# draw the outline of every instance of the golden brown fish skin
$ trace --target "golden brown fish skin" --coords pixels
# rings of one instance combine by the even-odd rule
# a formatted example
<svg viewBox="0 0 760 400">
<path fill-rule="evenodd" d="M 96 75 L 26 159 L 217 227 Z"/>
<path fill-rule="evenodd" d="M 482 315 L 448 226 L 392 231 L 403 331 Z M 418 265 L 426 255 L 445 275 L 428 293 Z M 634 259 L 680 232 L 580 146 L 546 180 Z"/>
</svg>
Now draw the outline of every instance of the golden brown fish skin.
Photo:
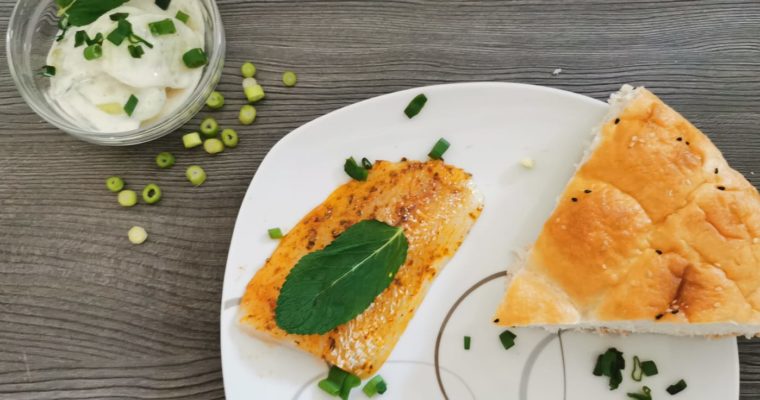
<svg viewBox="0 0 760 400">
<path fill-rule="evenodd" d="M 363 377 L 371 376 L 384 363 L 424 297 L 430 283 L 440 271 L 443 265 L 456 251 L 482 211 L 481 199 L 472 187 L 470 174 L 439 161 L 418 162 L 412 161 L 390 162 L 377 160 L 365 182 L 352 180 L 337 189 L 321 204 L 304 217 L 281 241 L 278 247 L 250 282 L 241 303 L 241 323 L 267 335 L 271 339 L 287 341 L 343 369 Z M 374 219 L 403 228 L 409 243 L 407 259 L 390 286 L 376 298 L 372 305 L 355 319 L 323 335 L 291 335 L 280 329 L 274 319 L 277 296 L 288 274 L 302 256 L 325 247 L 352 224 L 369 219 Z"/>
</svg>

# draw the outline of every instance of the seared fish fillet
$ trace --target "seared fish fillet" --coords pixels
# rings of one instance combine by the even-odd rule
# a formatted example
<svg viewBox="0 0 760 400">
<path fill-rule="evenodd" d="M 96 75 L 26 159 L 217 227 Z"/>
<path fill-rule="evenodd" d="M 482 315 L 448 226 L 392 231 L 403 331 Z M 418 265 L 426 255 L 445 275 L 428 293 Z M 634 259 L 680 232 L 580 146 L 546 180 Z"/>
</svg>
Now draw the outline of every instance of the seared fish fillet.
<svg viewBox="0 0 760 400">
<path fill-rule="evenodd" d="M 249 283 L 241 304 L 241 323 L 272 339 L 290 343 L 360 377 L 368 377 L 381 367 L 391 352 L 425 295 L 429 285 L 449 258 L 453 256 L 482 211 L 482 200 L 472 183 L 470 174 L 439 161 L 420 162 L 404 161 L 397 163 L 378 161 L 370 171 L 366 182 L 352 180 L 335 190 L 325 201 L 310 212 L 283 238 L 275 251 Z M 280 290 L 288 274 L 302 256 L 324 248 L 351 225 L 366 219 L 375 219 L 394 226 L 402 226 L 409 243 L 407 258 L 389 287 L 377 297 L 368 309 L 351 321 L 323 335 L 293 335 L 280 330 L 275 321 L 275 307 Z"/>
</svg>

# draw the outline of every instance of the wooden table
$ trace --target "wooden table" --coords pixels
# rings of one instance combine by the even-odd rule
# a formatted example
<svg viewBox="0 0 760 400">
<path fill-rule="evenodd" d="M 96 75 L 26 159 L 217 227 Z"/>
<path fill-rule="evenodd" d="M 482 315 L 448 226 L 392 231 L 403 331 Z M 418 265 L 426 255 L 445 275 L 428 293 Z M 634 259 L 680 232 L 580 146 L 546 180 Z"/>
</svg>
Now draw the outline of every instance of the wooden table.
<svg viewBox="0 0 760 400">
<path fill-rule="evenodd" d="M 224 398 L 219 350 L 219 304 L 227 250 L 238 208 L 256 168 L 272 145 L 295 127 L 333 110 L 367 98 L 415 86 L 462 81 L 512 81 L 557 87 L 602 99 L 626 82 L 648 86 L 712 137 L 731 164 L 756 185 L 760 184 L 760 106 L 760 3 L 733 1 L 694 2 L 684 1 L 631 2 L 497 1 L 259 1 L 219 0 L 227 33 L 227 62 L 219 89 L 227 95 L 227 108 L 213 114 L 225 126 L 237 126 L 237 111 L 243 103 L 238 68 L 245 59 L 255 61 L 269 97 L 257 106 L 260 115 L 255 125 L 241 130 L 241 146 L 216 157 L 182 149 L 180 135 L 198 126 L 200 115 L 183 130 L 146 145 L 122 148 L 104 148 L 78 141 L 43 122 L 18 96 L 4 60 L 0 67 L 0 399 Z M 103 185 L 109 175 L 122 175 L 135 189 L 156 181 L 166 195 L 159 205 L 122 209 Z M 760 341 L 740 340 L 742 399 L 760 398 Z M 194 189 L 184 179 L 184 169 L 190 163 L 201 163 L 210 175 L 206 185 Z M 168 172 L 156 169 L 153 157 L 162 150 L 178 154 L 178 166 Z M 125 234 L 132 225 L 144 225 L 151 235 L 143 246 L 130 245 Z M 278 83 L 284 69 L 298 71 L 298 87 L 288 90 Z M 6 30 L 14 0 L 0 0 L 0 30 Z"/>
</svg>

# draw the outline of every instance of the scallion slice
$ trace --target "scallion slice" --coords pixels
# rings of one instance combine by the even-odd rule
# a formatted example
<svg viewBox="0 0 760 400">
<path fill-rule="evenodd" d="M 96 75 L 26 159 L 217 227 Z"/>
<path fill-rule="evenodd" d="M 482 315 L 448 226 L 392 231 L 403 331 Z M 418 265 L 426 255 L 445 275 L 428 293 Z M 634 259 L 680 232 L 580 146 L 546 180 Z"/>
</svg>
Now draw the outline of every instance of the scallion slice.
<svg viewBox="0 0 760 400">
<path fill-rule="evenodd" d="M 351 392 L 355 388 L 361 385 L 361 379 L 357 376 L 353 374 L 348 373 L 344 381 L 339 394 L 339 397 L 344 400 L 348 400 Z"/>
<path fill-rule="evenodd" d="M 656 365 L 655 362 L 650 360 L 651 361 L 647 361 L 641 362 L 641 369 L 643 373 L 643 375 L 648 376 L 653 376 L 658 374 L 658 370 Z"/>
<path fill-rule="evenodd" d="M 167 10 L 169 8 L 171 1 L 172 0 L 155 0 L 155 2 L 156 6 L 157 6 L 163 10 Z"/>
<path fill-rule="evenodd" d="M 608 350 L 597 358 L 597 362 L 593 372 L 594 375 L 599 376 L 605 376 L 609 378 L 609 384 L 610 390 L 617 389 L 623 379 L 622 372 L 625 368 L 625 360 L 623 357 L 623 353 L 614 348 L 609 348 Z"/>
<path fill-rule="evenodd" d="M 142 47 L 143 46 L 137 45 L 130 45 L 128 46 L 128 50 L 130 54 L 133 58 L 141 58 L 144 53 L 145 53 Z"/>
<path fill-rule="evenodd" d="M 84 30 L 80 30 L 75 33 L 75 42 L 74 46 L 75 48 L 84 45 L 89 38 L 87 34 Z"/>
<path fill-rule="evenodd" d="M 60 34 L 56 37 L 56 41 L 58 42 L 62 41 L 65 37 L 66 34 L 70 27 L 69 18 L 67 15 L 63 15 L 58 21 L 58 28 L 61 30 Z"/>
<path fill-rule="evenodd" d="M 87 60 L 94 60 L 100 58 L 103 54 L 101 45 L 97 44 L 92 44 L 94 45 L 89 46 L 84 49 L 84 58 Z"/>
<path fill-rule="evenodd" d="M 469 336 L 464 336 L 464 349 L 466 350 L 470 350 L 471 344 L 471 337 Z"/>
<path fill-rule="evenodd" d="M 505 350 L 509 349 L 515 345 L 515 341 L 516 335 L 510 331 L 506 330 L 500 334 L 499 337 L 501 343 Z"/>
<path fill-rule="evenodd" d="M 419 94 L 410 102 L 404 111 L 408 118 L 412 118 L 418 114 L 423 108 L 427 101 L 427 97 L 423 94 Z"/>
<path fill-rule="evenodd" d="M 382 388 L 386 386 L 384 379 L 379 375 L 377 375 L 368 381 L 362 389 L 362 390 L 368 397 L 372 397 L 377 394 L 381 394 L 385 392 L 385 389 L 381 393 L 378 389 Z"/>
<path fill-rule="evenodd" d="M 638 393 L 627 393 L 627 397 L 637 400 L 652 400 L 651 391 L 650 387 L 644 386 L 643 385 L 642 392 Z"/>
<path fill-rule="evenodd" d="M 168 18 L 166 19 L 154 22 L 148 24 L 149 29 L 154 36 L 166 35 L 176 33 L 176 27 L 172 19 Z"/>
<path fill-rule="evenodd" d="M 373 165 L 371 161 L 368 158 L 364 157 L 361 161 L 364 168 L 368 170 L 372 169 Z"/>
<path fill-rule="evenodd" d="M 94 38 L 86 38 L 86 41 L 87 45 L 91 45 L 96 44 L 102 45 L 104 39 L 102 33 L 97 33 Z"/>
<path fill-rule="evenodd" d="M 198 68 L 204 66 L 208 61 L 207 57 L 203 49 L 197 48 L 187 51 L 183 56 L 183 61 L 185 65 L 189 68 Z"/>
<path fill-rule="evenodd" d="M 175 18 L 186 24 L 187 24 L 190 18 L 190 16 L 182 11 L 183 10 L 178 10 L 177 14 L 176 14 Z"/>
<path fill-rule="evenodd" d="M 640 360 L 638 356 L 634 356 L 633 361 L 633 369 L 631 374 L 631 378 L 635 381 L 638 382 L 642 381 L 643 373 Z"/>
<path fill-rule="evenodd" d="M 349 157 L 351 158 L 346 159 L 344 166 L 344 171 L 352 178 L 359 181 L 366 181 L 368 176 L 368 170 L 357 164 L 357 163 L 353 157 Z"/>
<path fill-rule="evenodd" d="M 106 39 L 113 44 L 117 46 L 121 45 L 126 38 L 132 33 L 132 26 L 130 22 L 125 19 L 119 19 L 116 28 L 112 32 L 107 35 Z"/>
<path fill-rule="evenodd" d="M 436 142 L 433 148 L 428 155 L 431 159 L 438 160 L 442 160 L 443 154 L 450 148 L 450 143 L 446 139 L 442 138 Z"/>
<path fill-rule="evenodd" d="M 318 387 L 328 394 L 332 396 L 337 396 L 340 392 L 341 387 L 338 384 L 326 378 L 318 382 Z"/>
<path fill-rule="evenodd" d="M 136 44 L 140 43 L 145 45 L 149 48 L 153 48 L 153 44 L 149 42 L 143 38 L 133 33 L 131 33 L 127 38 L 131 44 Z"/>
<path fill-rule="evenodd" d="M 139 101 L 137 97 L 131 94 L 128 100 L 124 106 L 124 111 L 125 111 L 127 115 L 131 117 L 135 110 Z"/>
<path fill-rule="evenodd" d="M 127 13 L 113 13 L 115 14 L 110 14 L 109 17 L 112 21 L 118 21 L 124 19 L 125 19 L 130 15 Z"/>
<path fill-rule="evenodd" d="M 671 395 L 674 395 L 678 393 L 679 393 L 687 388 L 687 386 L 686 382 L 682 379 L 676 383 L 667 387 L 666 391 Z"/>
<path fill-rule="evenodd" d="M 268 230 L 268 234 L 271 239 L 279 239 L 283 237 L 284 236 L 280 228 L 272 228 Z"/>
<path fill-rule="evenodd" d="M 56 75 L 56 67 L 49 65 L 44 65 L 41 70 L 41 74 L 46 77 L 52 77 Z"/>
</svg>

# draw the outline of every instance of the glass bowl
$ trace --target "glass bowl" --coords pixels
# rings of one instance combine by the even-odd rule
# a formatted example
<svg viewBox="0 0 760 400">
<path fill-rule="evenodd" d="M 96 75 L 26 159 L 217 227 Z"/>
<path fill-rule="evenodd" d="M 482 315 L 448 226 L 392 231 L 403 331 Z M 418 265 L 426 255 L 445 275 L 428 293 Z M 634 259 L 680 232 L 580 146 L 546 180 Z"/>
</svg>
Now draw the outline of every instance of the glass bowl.
<svg viewBox="0 0 760 400">
<path fill-rule="evenodd" d="M 43 119 L 67 133 L 82 140 L 101 145 L 118 146 L 139 144 L 159 138 L 178 129 L 200 111 L 221 77 L 225 53 L 225 37 L 223 24 L 215 0 L 199 0 L 206 25 L 205 43 L 208 60 L 199 83 L 192 93 L 176 111 L 151 125 L 130 131 L 111 133 L 98 132 L 82 128 L 76 125 L 48 100 L 47 93 L 49 85 L 48 79 L 38 72 L 46 63 L 46 57 L 58 32 L 55 1 L 41 1 L 19 0 L 12 13 L 7 34 L 7 56 L 10 72 L 20 93 L 29 106 Z"/>
</svg>

